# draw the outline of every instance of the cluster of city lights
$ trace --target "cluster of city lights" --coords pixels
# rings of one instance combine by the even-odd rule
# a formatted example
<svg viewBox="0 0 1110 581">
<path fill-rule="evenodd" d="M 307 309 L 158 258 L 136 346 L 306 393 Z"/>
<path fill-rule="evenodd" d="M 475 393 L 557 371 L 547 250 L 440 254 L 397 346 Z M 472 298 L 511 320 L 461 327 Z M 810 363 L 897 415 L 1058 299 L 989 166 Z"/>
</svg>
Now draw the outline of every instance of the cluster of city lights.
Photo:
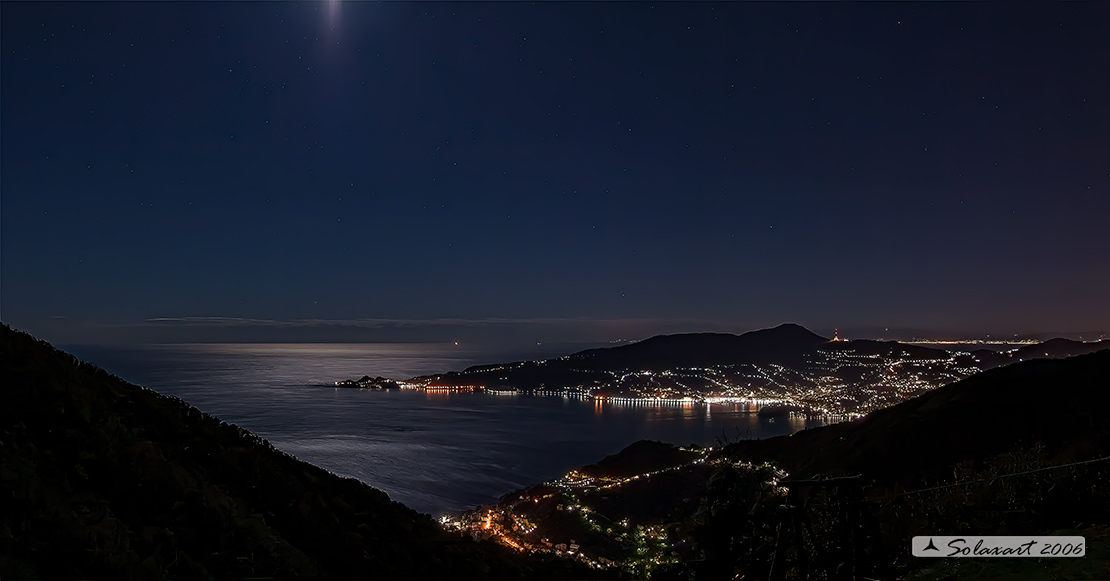
<svg viewBox="0 0 1110 581">
<path fill-rule="evenodd" d="M 569 370 L 590 378 L 590 382 L 573 385 L 544 385 L 531 389 L 511 385 L 512 372 L 526 366 L 551 363 L 547 361 L 524 361 L 498 365 L 479 366 L 445 376 L 431 376 L 395 382 L 401 389 L 423 391 L 431 395 L 459 393 L 481 393 L 498 396 L 552 396 L 571 400 L 592 401 L 598 406 L 662 406 L 683 407 L 708 406 L 717 405 L 745 406 L 750 412 L 759 412 L 770 406 L 776 406 L 791 419 L 813 419 L 831 423 L 854 419 L 972 375 L 978 372 L 974 358 L 966 353 L 946 353 L 935 358 L 915 357 L 895 344 L 885 353 L 861 352 L 851 342 L 839 341 L 814 351 L 799 365 L 792 367 L 774 363 L 747 363 L 702 367 L 695 366 L 661 370 Z M 496 376 L 497 385 L 488 385 L 483 378 L 492 373 Z M 466 375 L 471 378 L 458 383 L 454 381 Z M 336 385 L 352 386 L 350 380 Z M 1026 341 L 1006 341 L 1016 345 Z M 568 356 L 555 361 L 573 359 Z"/>
<path fill-rule="evenodd" d="M 539 535 L 539 527 L 524 515 L 517 513 L 514 509 L 534 505 L 557 496 L 565 501 L 556 505 L 556 511 L 580 514 L 583 521 L 594 533 L 603 531 L 596 519 L 605 517 L 578 499 L 583 494 L 614 489 L 651 478 L 664 473 L 686 469 L 709 461 L 713 448 L 682 450 L 696 453 L 696 457 L 685 463 L 626 477 L 592 476 L 575 469 L 556 480 L 522 493 L 510 502 L 504 502 L 500 505 L 483 507 L 456 516 L 448 515 L 441 516 L 439 521 L 444 528 L 470 535 L 476 539 L 489 539 L 521 552 L 532 553 L 549 553 L 560 557 L 574 559 L 596 568 L 606 568 L 621 565 L 614 560 L 592 554 L 573 539 L 553 540 Z M 648 539 L 660 549 L 651 558 L 657 564 L 666 561 L 667 532 L 663 526 L 640 525 L 633 528 L 628 518 L 619 522 L 610 524 L 604 530 L 612 534 L 614 524 L 618 530 L 616 534 L 637 536 Z M 552 489 L 558 492 L 543 492 Z"/>
</svg>

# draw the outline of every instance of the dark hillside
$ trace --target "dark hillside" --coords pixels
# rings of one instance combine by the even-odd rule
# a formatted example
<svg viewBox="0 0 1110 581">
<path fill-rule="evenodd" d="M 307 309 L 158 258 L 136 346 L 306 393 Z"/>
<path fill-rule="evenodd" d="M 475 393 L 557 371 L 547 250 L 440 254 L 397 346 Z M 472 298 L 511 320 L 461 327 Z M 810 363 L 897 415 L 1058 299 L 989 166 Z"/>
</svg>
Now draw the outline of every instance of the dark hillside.
<svg viewBox="0 0 1110 581">
<path fill-rule="evenodd" d="M 0 521 L 0 578 L 154 578 L 269 577 L 488 578 L 581 577 L 589 573 L 570 564 L 527 560 L 502 548 L 449 535 L 428 517 L 390 500 L 386 494 L 353 479 L 341 478 L 278 451 L 263 439 L 201 412 L 183 402 L 129 383 L 4 325 L 0 333 Z"/>
<path fill-rule="evenodd" d="M 646 369 L 659 370 L 680 367 L 695 367 L 738 363 L 790 363 L 803 353 L 829 341 L 799 325 L 788 323 L 774 328 L 754 331 L 738 335 L 723 333 L 699 333 L 656 336 L 633 344 L 617 347 L 587 350 L 572 355 L 568 358 L 573 367 L 580 369 Z"/>
<path fill-rule="evenodd" d="M 1110 349 L 1110 340 L 1104 340 L 1096 342 L 1083 342 L 1062 338 L 1054 338 L 1039 344 L 1023 347 L 1012 353 L 1011 359 L 1022 360 L 1036 358 L 1057 358 L 1096 352 L 1101 350 Z"/>
<path fill-rule="evenodd" d="M 617 478 L 622 478 L 686 464 L 701 456 L 700 452 L 679 448 L 673 445 L 656 441 L 641 440 L 628 446 L 616 454 L 608 456 L 595 464 L 581 468 L 580 472 L 592 476 L 607 476 Z"/>
<path fill-rule="evenodd" d="M 829 403 L 843 412 L 871 411 L 982 371 L 1032 358 L 1059 357 L 1087 354 L 1110 346 L 1110 340 L 1090 344 L 1060 338 L 1004 353 L 981 349 L 970 354 L 893 341 L 859 340 L 831 341 L 795 324 L 787 324 L 737 335 L 725 333 L 692 333 L 655 336 L 629 345 L 586 350 L 554 359 L 471 366 L 463 371 L 412 378 L 415 383 L 528 391 L 569 389 L 606 396 L 673 397 L 712 395 L 725 385 L 762 393 L 754 397 L 777 397 L 786 392 L 807 403 L 797 409 L 815 408 L 826 411 Z M 809 389 L 821 385 L 836 385 L 839 395 L 822 399 Z"/>
<path fill-rule="evenodd" d="M 660 371 L 672 369 L 729 365 L 740 363 L 775 363 L 795 366 L 804 363 L 805 354 L 816 347 L 828 344 L 828 340 L 797 324 L 784 324 L 777 327 L 737 335 L 725 333 L 696 333 L 655 336 L 629 345 L 586 350 L 563 357 L 544 361 L 521 361 L 510 363 L 472 366 L 461 372 L 450 372 L 442 375 L 418 377 L 413 380 L 434 379 L 436 383 L 451 385 L 481 385 L 489 387 L 510 387 L 523 390 L 572 386 L 599 386 L 612 379 L 611 373 L 623 370 Z"/>
</svg>

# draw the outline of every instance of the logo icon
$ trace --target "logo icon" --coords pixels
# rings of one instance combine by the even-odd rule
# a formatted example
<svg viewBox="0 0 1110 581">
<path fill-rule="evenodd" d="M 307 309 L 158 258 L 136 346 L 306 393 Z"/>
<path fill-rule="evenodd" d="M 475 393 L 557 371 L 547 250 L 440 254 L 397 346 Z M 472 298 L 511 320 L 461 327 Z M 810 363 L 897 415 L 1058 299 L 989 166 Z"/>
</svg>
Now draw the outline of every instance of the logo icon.
<svg viewBox="0 0 1110 581">
<path fill-rule="evenodd" d="M 996 558 L 1031 557 L 1035 558 L 1054 557 L 1083 557 L 1086 553 L 1086 544 L 1083 536 L 1032 536 L 1028 537 L 1008 536 L 979 536 L 975 535 L 953 536 L 913 536 L 911 542 L 911 554 L 916 557 L 944 558 L 971 557 L 980 558 L 987 557 Z"/>
</svg>

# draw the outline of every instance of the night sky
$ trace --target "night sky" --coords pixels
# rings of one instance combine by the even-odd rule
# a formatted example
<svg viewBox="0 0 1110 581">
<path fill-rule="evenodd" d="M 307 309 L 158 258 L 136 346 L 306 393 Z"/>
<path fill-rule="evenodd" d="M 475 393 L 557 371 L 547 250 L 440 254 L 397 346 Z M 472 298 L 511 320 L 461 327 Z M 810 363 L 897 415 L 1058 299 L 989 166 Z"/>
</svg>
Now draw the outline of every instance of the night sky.
<svg viewBox="0 0 1110 581">
<path fill-rule="evenodd" d="M 1042 4 L 1023 12 L 1010 3 L 432 3 L 323 2 L 3 2 L 0 6 L 0 178 L 3 321 L 60 343 L 151 341 L 601 341 L 683 331 L 745 331 L 791 321 L 830 335 L 834 327 L 869 336 L 1110 331 L 1110 5 L 1102 2 Z"/>
</svg>

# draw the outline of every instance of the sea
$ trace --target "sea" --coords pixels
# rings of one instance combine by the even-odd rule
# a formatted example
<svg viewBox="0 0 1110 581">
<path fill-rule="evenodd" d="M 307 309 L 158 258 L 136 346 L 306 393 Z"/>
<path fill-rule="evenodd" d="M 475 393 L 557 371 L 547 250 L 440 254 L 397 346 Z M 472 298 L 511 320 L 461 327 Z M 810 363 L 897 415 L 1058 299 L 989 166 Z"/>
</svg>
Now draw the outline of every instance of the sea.
<svg viewBox="0 0 1110 581">
<path fill-rule="evenodd" d="M 128 381 L 183 400 L 207 413 L 256 433 L 281 450 L 341 476 L 356 478 L 389 494 L 391 498 L 433 516 L 493 503 L 506 493 L 561 476 L 573 468 L 591 464 L 641 439 L 706 446 L 744 439 L 780 436 L 819 425 L 819 421 L 783 418 L 762 418 L 740 404 L 602 402 L 557 396 L 499 395 L 484 393 L 429 393 L 413 390 L 335 389 L 334 381 L 371 375 L 399 379 L 463 369 L 472 365 L 557 357 L 594 345 L 550 345 L 527 350 L 422 343 L 324 344 L 270 344 L 191 344 L 124 346 L 69 345 L 61 348 Z"/>
</svg>

